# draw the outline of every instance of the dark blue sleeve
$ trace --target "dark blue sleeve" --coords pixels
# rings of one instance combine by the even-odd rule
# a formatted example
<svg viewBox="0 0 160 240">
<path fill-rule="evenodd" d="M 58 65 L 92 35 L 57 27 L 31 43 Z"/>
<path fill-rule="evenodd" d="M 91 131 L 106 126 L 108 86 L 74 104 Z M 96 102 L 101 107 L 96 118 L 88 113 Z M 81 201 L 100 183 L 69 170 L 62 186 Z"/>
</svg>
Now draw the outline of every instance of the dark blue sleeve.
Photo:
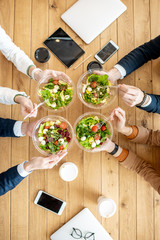
<svg viewBox="0 0 160 240">
<path fill-rule="evenodd" d="M 14 123 L 15 125 L 16 120 L 8 119 L 6 119 L 0 118 L 0 137 L 16 137 L 13 131 Z"/>
<path fill-rule="evenodd" d="M 141 107 L 137 107 L 148 112 L 159 113 L 160 115 L 160 95 L 148 94 L 152 99 L 151 103 L 146 107 L 142 107 L 144 108 Z"/>
<path fill-rule="evenodd" d="M 7 171 L 0 174 L 0 196 L 6 193 L 16 187 L 24 178 L 20 176 L 17 170 L 17 166 L 15 166 L 11 168 L 7 170 Z"/>
<path fill-rule="evenodd" d="M 136 48 L 127 55 L 120 60 L 117 64 L 121 65 L 126 71 L 126 76 L 146 63 L 150 60 L 160 57 L 160 35 L 154 39 Z"/>
</svg>

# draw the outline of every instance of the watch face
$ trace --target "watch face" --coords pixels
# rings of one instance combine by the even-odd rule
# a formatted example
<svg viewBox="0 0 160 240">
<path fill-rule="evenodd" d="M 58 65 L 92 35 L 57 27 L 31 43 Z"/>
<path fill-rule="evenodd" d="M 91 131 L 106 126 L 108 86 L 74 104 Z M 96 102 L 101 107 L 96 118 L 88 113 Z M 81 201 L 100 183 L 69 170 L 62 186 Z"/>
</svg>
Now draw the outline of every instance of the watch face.
<svg viewBox="0 0 160 240">
<path fill-rule="evenodd" d="M 49 60 L 50 56 L 50 55 L 49 51 L 45 48 L 38 48 L 35 52 L 35 58 L 38 62 L 43 63 L 47 62 Z"/>
<path fill-rule="evenodd" d="M 87 70 L 99 69 L 102 70 L 103 69 L 102 65 L 98 62 L 97 61 L 94 61 L 90 62 L 87 66 Z"/>
</svg>

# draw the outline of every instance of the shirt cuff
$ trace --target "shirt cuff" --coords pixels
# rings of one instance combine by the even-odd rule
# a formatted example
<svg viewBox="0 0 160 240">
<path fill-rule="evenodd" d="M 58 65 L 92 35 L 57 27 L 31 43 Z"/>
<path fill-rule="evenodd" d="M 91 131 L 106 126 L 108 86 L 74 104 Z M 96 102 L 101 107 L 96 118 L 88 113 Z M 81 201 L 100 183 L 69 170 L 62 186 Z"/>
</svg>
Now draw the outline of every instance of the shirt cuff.
<svg viewBox="0 0 160 240">
<path fill-rule="evenodd" d="M 17 166 L 17 170 L 19 174 L 21 177 L 25 177 L 29 175 L 32 171 L 29 172 L 25 171 L 24 167 L 24 163 L 28 161 L 24 161 L 24 162 L 20 164 Z"/>
<path fill-rule="evenodd" d="M 13 128 L 13 131 L 16 137 L 17 135 L 17 137 L 26 136 L 22 134 L 21 130 L 23 121 L 16 121 Z"/>
<path fill-rule="evenodd" d="M 141 108 L 146 107 L 150 105 L 152 101 L 152 99 L 148 94 L 149 100 L 145 105 L 141 106 Z"/>
<path fill-rule="evenodd" d="M 123 79 L 126 75 L 126 71 L 121 65 L 117 64 L 113 67 L 116 68 L 117 69 L 117 71 L 118 69 L 121 74 L 121 78 L 119 79 Z"/>
</svg>

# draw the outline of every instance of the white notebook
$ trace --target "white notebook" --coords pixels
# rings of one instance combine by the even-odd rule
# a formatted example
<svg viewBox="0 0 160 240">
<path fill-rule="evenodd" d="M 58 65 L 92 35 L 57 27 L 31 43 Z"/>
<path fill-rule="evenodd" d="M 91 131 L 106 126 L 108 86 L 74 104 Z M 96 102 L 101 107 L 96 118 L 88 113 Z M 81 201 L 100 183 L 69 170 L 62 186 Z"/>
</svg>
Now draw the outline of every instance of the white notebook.
<svg viewBox="0 0 160 240">
<path fill-rule="evenodd" d="M 73 228 L 78 229 L 81 231 L 83 237 L 90 232 L 90 233 L 94 233 L 95 240 L 113 240 L 104 228 L 90 211 L 88 208 L 85 208 L 74 217 L 64 225 L 61 228 L 51 235 L 50 239 L 53 240 L 76 240 L 71 235 L 73 231 Z"/>
<path fill-rule="evenodd" d="M 119 0 L 79 0 L 70 8 L 64 13 L 63 13 L 61 17 L 66 24 L 70 26 L 70 27 L 84 42 L 88 44 L 93 40 L 103 31 L 115 20 L 127 9 L 125 5 Z"/>
</svg>

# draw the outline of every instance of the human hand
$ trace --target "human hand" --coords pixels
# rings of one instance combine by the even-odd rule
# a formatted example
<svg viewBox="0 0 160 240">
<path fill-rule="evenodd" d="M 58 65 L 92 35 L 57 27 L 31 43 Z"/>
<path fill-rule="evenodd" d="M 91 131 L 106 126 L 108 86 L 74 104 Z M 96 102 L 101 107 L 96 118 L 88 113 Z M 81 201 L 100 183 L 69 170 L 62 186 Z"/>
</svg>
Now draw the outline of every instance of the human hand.
<svg viewBox="0 0 160 240">
<path fill-rule="evenodd" d="M 108 138 L 107 138 L 100 147 L 93 149 L 92 152 L 99 152 L 103 151 L 112 152 L 115 146 L 114 142 L 113 142 Z"/>
<path fill-rule="evenodd" d="M 115 84 L 117 80 L 121 78 L 121 74 L 118 69 L 114 68 L 113 68 L 108 71 L 95 70 L 94 73 L 100 75 L 102 75 L 107 74 L 108 76 L 108 80 L 112 82 L 114 84 Z"/>
<path fill-rule="evenodd" d="M 21 95 L 17 95 L 14 100 L 15 100 L 15 102 L 20 104 L 21 111 L 21 115 L 25 117 L 27 115 L 38 105 L 34 103 L 34 105 L 33 105 L 31 100 L 30 99 L 26 97 Z M 34 110 L 32 114 L 31 113 L 29 117 L 35 117 L 37 116 L 37 112 L 39 111 L 35 110 Z"/>
<path fill-rule="evenodd" d="M 125 111 L 119 107 L 115 108 L 112 112 L 110 116 L 110 119 L 113 125 L 114 129 L 123 134 L 129 136 L 132 132 L 132 127 L 128 126 L 126 126 L 126 120 Z"/>
<path fill-rule="evenodd" d="M 49 76 L 53 77 L 55 81 L 56 80 L 63 80 L 63 79 L 69 82 L 71 82 L 71 80 L 64 72 L 52 70 L 46 70 L 42 71 L 36 71 L 34 74 L 34 76 L 35 80 L 40 81 L 40 80 Z"/>
<path fill-rule="evenodd" d="M 54 155 L 52 155 L 48 157 L 33 157 L 29 162 L 25 162 L 24 165 L 24 167 L 25 171 L 29 172 L 33 170 L 44 169 L 50 169 L 54 167 L 63 157 L 67 155 L 67 150 L 63 150 L 65 151 L 58 153 L 60 154 Z"/>
<path fill-rule="evenodd" d="M 25 135 L 32 137 L 32 135 L 33 129 L 35 125 L 38 121 L 35 121 L 30 123 L 26 122 L 23 122 L 21 126 L 21 132 L 24 136 Z"/>
<path fill-rule="evenodd" d="M 143 101 L 144 95 L 143 91 L 142 91 L 138 88 L 137 87 L 123 84 L 121 85 L 119 85 L 119 93 L 122 98 L 122 99 L 126 105 L 130 106 L 131 107 L 132 107 L 138 104 Z"/>
</svg>

